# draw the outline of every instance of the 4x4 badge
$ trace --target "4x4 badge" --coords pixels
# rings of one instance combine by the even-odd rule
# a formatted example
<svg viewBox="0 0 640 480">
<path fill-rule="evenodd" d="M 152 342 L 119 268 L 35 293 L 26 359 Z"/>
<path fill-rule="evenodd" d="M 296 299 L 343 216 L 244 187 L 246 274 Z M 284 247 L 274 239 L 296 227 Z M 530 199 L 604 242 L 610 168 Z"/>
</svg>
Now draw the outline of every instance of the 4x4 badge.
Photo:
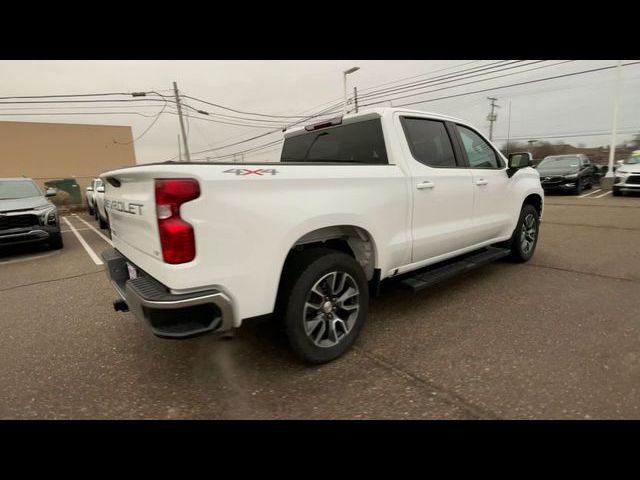
<svg viewBox="0 0 640 480">
<path fill-rule="evenodd" d="M 245 168 L 241 169 L 231 169 L 223 171 L 223 173 L 235 173 L 235 175 L 239 175 L 243 176 L 250 175 L 257 175 L 261 176 L 267 174 L 276 175 L 278 172 L 274 169 L 248 169 Z"/>
</svg>

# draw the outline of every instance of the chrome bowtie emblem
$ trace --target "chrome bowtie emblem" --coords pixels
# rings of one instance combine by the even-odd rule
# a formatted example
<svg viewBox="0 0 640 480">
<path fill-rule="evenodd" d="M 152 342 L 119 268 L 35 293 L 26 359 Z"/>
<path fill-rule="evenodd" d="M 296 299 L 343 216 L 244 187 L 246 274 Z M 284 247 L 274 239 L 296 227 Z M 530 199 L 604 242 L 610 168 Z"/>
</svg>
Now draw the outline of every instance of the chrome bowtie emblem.
<svg viewBox="0 0 640 480">
<path fill-rule="evenodd" d="M 548 176 L 543 179 L 546 181 L 550 180 L 550 176 L 549 178 Z"/>
</svg>

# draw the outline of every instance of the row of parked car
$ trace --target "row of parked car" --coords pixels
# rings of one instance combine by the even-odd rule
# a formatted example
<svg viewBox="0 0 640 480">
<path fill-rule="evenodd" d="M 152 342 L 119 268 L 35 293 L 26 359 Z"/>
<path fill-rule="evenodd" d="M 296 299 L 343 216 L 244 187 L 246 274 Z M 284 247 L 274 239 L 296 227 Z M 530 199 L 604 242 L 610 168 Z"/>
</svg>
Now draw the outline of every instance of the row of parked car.
<svg viewBox="0 0 640 480">
<path fill-rule="evenodd" d="M 91 183 L 86 189 L 86 195 L 88 207 L 88 211 L 90 215 L 95 217 L 98 222 L 101 229 L 107 229 L 109 225 L 108 215 L 104 207 L 104 193 L 105 189 L 102 180 L 98 178 L 94 178 Z"/>
<path fill-rule="evenodd" d="M 539 172 L 542 186 L 545 192 L 556 191 L 562 191 L 579 194 L 584 190 L 587 190 L 600 183 L 600 179 L 606 175 L 608 166 L 593 164 L 585 154 L 573 154 L 571 155 L 555 155 L 546 157 L 535 167 Z M 618 162 L 614 168 L 614 179 L 613 195 L 618 196 L 627 191 L 640 191 L 640 150 L 633 152 L 630 158 Z"/>
</svg>

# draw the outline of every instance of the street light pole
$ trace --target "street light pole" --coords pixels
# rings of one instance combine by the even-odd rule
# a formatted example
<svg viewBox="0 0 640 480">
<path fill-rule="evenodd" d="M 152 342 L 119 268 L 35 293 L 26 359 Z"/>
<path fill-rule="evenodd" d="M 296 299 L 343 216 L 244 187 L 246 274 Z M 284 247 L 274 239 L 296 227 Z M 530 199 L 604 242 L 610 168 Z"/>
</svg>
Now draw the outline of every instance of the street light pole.
<svg viewBox="0 0 640 480">
<path fill-rule="evenodd" d="M 343 72 L 343 82 L 344 98 L 344 102 L 343 115 L 346 115 L 347 111 L 347 83 L 346 79 L 347 75 L 359 70 L 359 67 L 353 67 Z"/>
</svg>

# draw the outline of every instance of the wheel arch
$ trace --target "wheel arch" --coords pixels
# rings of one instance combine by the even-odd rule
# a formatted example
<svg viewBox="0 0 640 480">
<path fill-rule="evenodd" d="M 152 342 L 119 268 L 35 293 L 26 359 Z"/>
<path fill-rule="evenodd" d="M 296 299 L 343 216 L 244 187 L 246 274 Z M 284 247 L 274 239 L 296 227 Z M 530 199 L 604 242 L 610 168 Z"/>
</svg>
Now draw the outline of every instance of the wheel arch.
<svg viewBox="0 0 640 480">
<path fill-rule="evenodd" d="M 542 217 L 543 203 L 544 205 L 543 198 L 539 194 L 535 193 L 531 193 L 525 197 L 522 203 L 521 209 L 525 205 L 531 205 L 538 211 L 539 217 Z"/>
<path fill-rule="evenodd" d="M 287 262 L 292 255 L 299 251 L 311 248 L 322 247 L 341 251 L 353 257 L 362 267 L 368 282 L 374 278 L 377 264 L 377 251 L 373 235 L 365 228 L 355 225 L 343 224 L 320 227 L 306 233 L 295 240 L 290 246 L 282 267 L 281 277 Z"/>
</svg>

